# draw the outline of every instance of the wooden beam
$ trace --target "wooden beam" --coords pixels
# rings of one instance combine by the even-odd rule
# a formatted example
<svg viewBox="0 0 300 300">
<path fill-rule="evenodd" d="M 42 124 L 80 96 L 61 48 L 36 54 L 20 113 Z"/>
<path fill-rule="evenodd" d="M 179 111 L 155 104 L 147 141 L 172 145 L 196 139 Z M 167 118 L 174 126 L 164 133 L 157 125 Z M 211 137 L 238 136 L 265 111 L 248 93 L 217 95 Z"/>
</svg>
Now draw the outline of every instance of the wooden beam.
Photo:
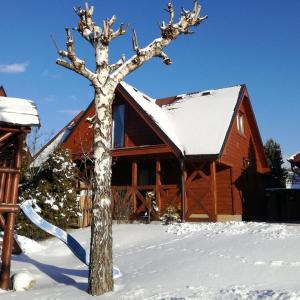
<svg viewBox="0 0 300 300">
<path fill-rule="evenodd" d="M 170 147 L 166 145 L 149 145 L 151 146 L 146 146 L 130 147 L 126 148 L 112 149 L 112 156 L 115 157 L 122 157 L 133 156 L 144 155 L 163 154 L 167 154 L 172 153 L 172 151 Z"/>
<path fill-rule="evenodd" d="M 0 138 L 0 143 L 11 137 L 11 136 L 15 134 L 11 132 L 8 132 L 6 133 L 2 136 Z"/>
<path fill-rule="evenodd" d="M 7 174 L 4 172 L 3 174 L 0 170 L 0 203 L 4 202 L 5 190 L 5 186 L 6 178 Z M 7 163 L 5 160 L 3 164 L 4 168 L 6 168 Z"/>
<path fill-rule="evenodd" d="M 182 222 L 185 222 L 186 218 L 186 213 L 188 209 L 187 196 L 186 190 L 187 184 L 187 173 L 186 168 L 185 161 L 182 159 L 180 163 L 181 165 L 181 215 Z"/>
<path fill-rule="evenodd" d="M 7 203 L 9 202 L 11 198 L 12 186 L 13 174 L 14 176 L 15 172 L 9 172 L 7 175 L 6 181 L 5 190 L 4 202 Z M 14 169 L 13 168 L 13 161 L 10 161 L 9 164 L 9 169 L 12 170 L 16 170 Z M 1 168 L 0 171 L 1 173 Z"/>
<path fill-rule="evenodd" d="M 13 252 L 14 250 L 13 254 L 21 254 L 22 252 L 22 250 L 15 238 L 14 236 L 14 241 L 13 248 L 14 246 Z M 2 228 L 4 232 L 5 226 L 5 220 L 2 214 L 0 212 L 0 225 Z"/>
<path fill-rule="evenodd" d="M 18 213 L 20 209 L 19 206 L 20 205 L 14 204 L 0 204 L 0 214 L 9 212 Z"/>
<path fill-rule="evenodd" d="M 14 213 L 8 213 L 7 220 L 5 226 L 4 234 L 3 238 L 2 255 L 2 261 L 0 277 L 0 288 L 6 290 L 10 289 L 9 288 L 10 274 L 11 261 L 11 257 L 13 244 L 14 238 L 13 240 L 14 226 L 16 214 Z"/>
<path fill-rule="evenodd" d="M 161 163 L 159 159 L 157 159 L 156 162 L 156 191 L 155 189 L 156 196 L 156 200 L 159 210 L 160 212 L 161 210 L 161 197 L 160 193 L 161 185 Z"/>
<path fill-rule="evenodd" d="M 210 165 L 210 169 L 211 187 L 211 191 L 213 206 L 213 212 L 215 220 L 216 222 L 217 220 L 217 214 L 218 216 L 217 207 L 217 190 L 216 173 L 216 161 L 212 161 Z"/>
<path fill-rule="evenodd" d="M 0 168 L 0 173 L 5 173 L 16 174 L 20 174 L 20 170 L 12 168 Z"/>
<path fill-rule="evenodd" d="M 19 170 L 21 169 L 22 155 L 23 145 L 25 137 L 25 135 L 23 134 L 19 134 L 18 137 L 18 142 L 17 149 L 15 157 L 15 169 Z M 14 176 L 12 184 L 12 196 L 11 196 L 13 205 L 14 204 L 17 203 L 18 194 L 20 177 L 20 172 L 19 172 L 14 175 Z"/>
<path fill-rule="evenodd" d="M 133 212 L 135 212 L 137 207 L 136 198 L 137 182 L 137 174 L 138 168 L 137 163 L 138 162 L 134 161 L 132 163 L 132 178 L 131 183 L 133 191 L 132 193 L 133 201 Z"/>
<path fill-rule="evenodd" d="M 0 127 L 0 132 L 2 131 L 4 132 L 8 132 L 21 133 L 23 132 L 28 133 L 32 130 L 31 129 L 27 127 L 15 128 L 4 127 Z"/>
</svg>

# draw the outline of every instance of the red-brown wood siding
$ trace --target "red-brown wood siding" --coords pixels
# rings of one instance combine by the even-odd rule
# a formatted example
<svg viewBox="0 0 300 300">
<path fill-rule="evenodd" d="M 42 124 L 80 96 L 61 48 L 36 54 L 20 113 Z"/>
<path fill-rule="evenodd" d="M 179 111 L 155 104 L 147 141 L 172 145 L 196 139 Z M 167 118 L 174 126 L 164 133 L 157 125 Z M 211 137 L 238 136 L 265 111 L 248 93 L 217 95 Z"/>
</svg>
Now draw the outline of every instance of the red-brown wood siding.
<svg viewBox="0 0 300 300">
<path fill-rule="evenodd" d="M 263 149 L 260 140 L 259 134 L 256 129 L 255 120 L 253 117 L 248 98 L 244 96 L 239 109 L 239 113 L 243 114 L 244 124 L 244 134 L 238 133 L 236 118 L 234 121 L 220 161 L 232 167 L 231 174 L 232 189 L 234 201 L 233 206 L 233 214 L 243 214 L 243 209 L 242 205 L 243 197 L 243 193 L 242 189 L 245 185 L 245 175 L 248 171 L 248 164 L 250 164 L 251 168 L 255 170 L 255 174 L 258 172 L 263 172 L 266 168 L 263 158 Z M 258 195 L 259 191 L 257 191 Z"/>
<path fill-rule="evenodd" d="M 231 168 L 227 167 L 218 166 L 217 171 L 217 201 L 218 205 L 217 206 L 218 214 L 222 214 L 229 215 L 233 214 L 233 198 L 232 194 L 231 177 Z"/>
<path fill-rule="evenodd" d="M 164 144 L 163 142 L 153 131 L 130 105 L 129 105 L 121 94 L 117 93 L 114 101 L 114 105 L 125 104 L 125 135 L 124 148 L 150 145 L 160 145 Z M 86 111 L 81 119 L 79 123 L 67 139 L 63 145 L 70 150 L 74 157 L 78 157 L 83 153 L 88 153 L 92 151 L 93 147 L 93 130 L 90 126 L 90 124 L 86 119 L 94 116 L 95 112 L 95 108 L 94 104 L 91 104 Z"/>
<path fill-rule="evenodd" d="M 90 126 L 92 125 L 87 121 L 87 118 L 92 118 L 95 114 L 95 107 L 92 103 L 84 113 L 79 122 L 75 128 L 71 133 L 64 143 L 64 147 L 70 150 L 74 158 L 75 159 L 81 156 L 83 153 L 86 154 L 92 153 L 93 145 L 93 130 Z"/>
<path fill-rule="evenodd" d="M 125 141 L 125 147 L 130 147 L 147 145 L 151 145 L 164 144 L 163 142 L 142 119 L 131 107 L 127 105 L 126 109 L 126 113 L 125 136 L 126 136 Z"/>
</svg>

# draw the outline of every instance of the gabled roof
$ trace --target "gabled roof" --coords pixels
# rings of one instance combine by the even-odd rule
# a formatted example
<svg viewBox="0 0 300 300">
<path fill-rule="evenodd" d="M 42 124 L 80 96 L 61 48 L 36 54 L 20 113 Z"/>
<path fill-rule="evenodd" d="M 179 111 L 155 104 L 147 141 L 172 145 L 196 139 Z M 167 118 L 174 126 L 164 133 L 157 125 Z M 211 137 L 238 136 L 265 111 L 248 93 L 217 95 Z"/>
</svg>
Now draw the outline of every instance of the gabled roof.
<svg viewBox="0 0 300 300">
<path fill-rule="evenodd" d="M 123 82 L 122 85 L 141 108 L 160 128 L 177 147 L 183 155 L 191 156 L 212 155 L 218 155 L 221 151 L 228 131 L 239 101 L 242 85 L 215 90 L 211 90 L 197 93 L 180 95 L 175 97 L 155 101 L 128 84 Z"/>
<path fill-rule="evenodd" d="M 38 126 L 40 125 L 38 113 L 35 105 L 33 101 L 24 99 L 5 97 L 0 97 L 0 122 L 8 124 L 24 126 Z"/>
<path fill-rule="evenodd" d="M 31 167 L 38 167 L 44 162 L 48 159 L 49 155 L 50 155 L 54 152 L 56 148 L 62 144 L 68 137 L 84 112 L 82 111 L 77 115 L 60 131 L 45 145 L 34 155 L 33 162 L 31 163 Z"/>
<path fill-rule="evenodd" d="M 159 99 L 156 100 L 146 95 L 127 83 L 123 82 L 116 89 L 120 91 L 125 91 L 127 96 L 130 100 L 148 120 L 164 136 L 166 141 L 184 156 L 219 156 L 222 152 L 223 148 L 228 136 L 228 133 L 232 125 L 242 98 L 243 92 L 246 89 L 244 85 L 239 85 L 226 88 L 181 95 L 169 98 Z M 48 156 L 55 148 L 66 140 L 71 131 L 75 129 L 80 119 L 81 119 L 85 113 L 81 112 L 48 143 L 36 156 L 35 161 L 35 166 L 46 160 Z"/>
</svg>

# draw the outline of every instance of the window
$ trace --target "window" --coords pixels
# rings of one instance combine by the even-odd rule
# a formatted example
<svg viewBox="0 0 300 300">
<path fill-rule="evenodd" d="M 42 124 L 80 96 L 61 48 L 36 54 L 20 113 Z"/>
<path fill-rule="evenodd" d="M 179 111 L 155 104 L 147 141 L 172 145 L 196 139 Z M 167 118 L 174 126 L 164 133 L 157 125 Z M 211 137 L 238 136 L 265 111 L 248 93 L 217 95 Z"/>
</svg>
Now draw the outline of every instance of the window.
<svg viewBox="0 0 300 300">
<path fill-rule="evenodd" d="M 125 123 L 125 105 L 123 104 L 121 105 L 117 105 L 114 107 L 113 114 L 113 122 L 112 133 L 113 131 L 112 142 L 113 148 L 120 148 L 124 147 L 124 143 Z"/>
<path fill-rule="evenodd" d="M 245 134 L 244 127 L 244 115 L 241 113 L 239 113 L 237 117 L 237 128 L 239 133 L 243 135 Z"/>
</svg>

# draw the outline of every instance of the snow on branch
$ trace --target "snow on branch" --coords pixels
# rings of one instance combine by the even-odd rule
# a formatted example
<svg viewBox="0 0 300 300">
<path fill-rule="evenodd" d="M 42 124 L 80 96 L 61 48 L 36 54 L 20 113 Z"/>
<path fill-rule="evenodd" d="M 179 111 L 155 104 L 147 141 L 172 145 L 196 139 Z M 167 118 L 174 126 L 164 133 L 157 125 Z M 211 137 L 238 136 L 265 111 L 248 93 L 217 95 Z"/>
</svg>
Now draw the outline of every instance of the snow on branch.
<svg viewBox="0 0 300 300">
<path fill-rule="evenodd" d="M 61 59 L 57 59 L 57 64 L 74 71 L 82 75 L 87 78 L 96 86 L 103 83 L 114 82 L 114 86 L 119 83 L 130 73 L 152 58 L 155 57 L 161 58 L 166 65 L 170 65 L 172 61 L 163 50 L 174 40 L 180 35 L 193 33 L 190 29 L 200 24 L 208 16 L 200 17 L 201 7 L 197 0 L 194 0 L 194 5 L 192 10 L 187 10 L 182 8 L 179 20 L 175 23 L 175 12 L 173 4 L 170 0 L 165 10 L 169 13 L 169 19 L 168 23 L 164 22 L 160 25 L 161 36 L 153 41 L 143 48 L 139 48 L 137 35 L 135 29 L 133 32 L 132 44 L 135 55 L 126 60 L 124 56 L 114 64 L 109 65 L 109 45 L 112 40 L 126 33 L 128 29 L 128 25 L 126 26 L 122 23 L 117 30 L 113 30 L 113 26 L 117 19 L 115 15 L 110 18 L 103 21 L 103 27 L 97 26 L 93 19 L 94 7 L 85 3 L 85 7 L 75 7 L 74 10 L 79 18 L 78 27 L 72 29 L 79 32 L 83 38 L 87 40 L 95 49 L 96 67 L 95 73 L 87 69 L 84 61 L 80 59 L 75 55 L 73 38 L 69 29 L 66 29 L 67 37 L 67 50 L 58 52 L 62 58 L 66 58 L 69 60 Z"/>
<path fill-rule="evenodd" d="M 162 58 L 163 62 L 168 65 L 172 63 L 170 59 L 167 54 L 162 51 L 166 47 L 181 34 L 191 34 L 190 28 L 198 25 L 207 18 L 207 16 L 201 17 L 200 14 L 201 10 L 201 6 L 199 5 L 198 0 L 194 0 L 194 5 L 193 10 L 187 10 L 183 9 L 179 21 L 176 23 L 174 23 L 175 13 L 173 5 L 171 1 L 168 4 L 166 11 L 169 13 L 170 17 L 169 23 L 162 22 L 161 28 L 161 37 L 154 40 L 146 47 L 141 49 L 138 44 L 137 35 L 134 29 L 133 34 L 133 39 L 132 37 L 133 49 L 136 54 L 124 63 L 110 75 L 112 80 L 113 80 L 117 83 L 121 82 L 128 74 L 132 72 L 143 64 L 147 61 L 154 57 Z"/>
<path fill-rule="evenodd" d="M 74 71 L 80 74 L 90 80 L 94 80 L 95 74 L 86 68 L 85 63 L 85 62 L 77 57 L 75 53 L 74 46 L 74 41 L 71 33 L 69 28 L 66 28 L 66 32 L 67 42 L 66 41 L 67 51 L 59 50 L 58 53 L 62 58 L 66 58 L 70 61 L 69 62 L 64 59 L 58 59 L 56 62 L 57 64 Z"/>
<path fill-rule="evenodd" d="M 121 23 L 118 29 L 114 31 L 112 28 L 115 23 L 117 18 L 114 14 L 111 19 L 107 19 L 103 21 L 103 27 L 97 26 L 93 20 L 94 6 L 89 7 L 87 3 L 85 3 L 85 8 L 77 7 L 74 8 L 75 13 L 79 16 L 79 20 L 78 27 L 74 28 L 74 30 L 78 31 L 86 40 L 92 44 L 95 49 L 100 43 L 103 45 L 109 45 L 110 41 L 121 35 L 125 34 L 128 28 L 128 24 L 125 28 L 123 23 Z"/>
</svg>

